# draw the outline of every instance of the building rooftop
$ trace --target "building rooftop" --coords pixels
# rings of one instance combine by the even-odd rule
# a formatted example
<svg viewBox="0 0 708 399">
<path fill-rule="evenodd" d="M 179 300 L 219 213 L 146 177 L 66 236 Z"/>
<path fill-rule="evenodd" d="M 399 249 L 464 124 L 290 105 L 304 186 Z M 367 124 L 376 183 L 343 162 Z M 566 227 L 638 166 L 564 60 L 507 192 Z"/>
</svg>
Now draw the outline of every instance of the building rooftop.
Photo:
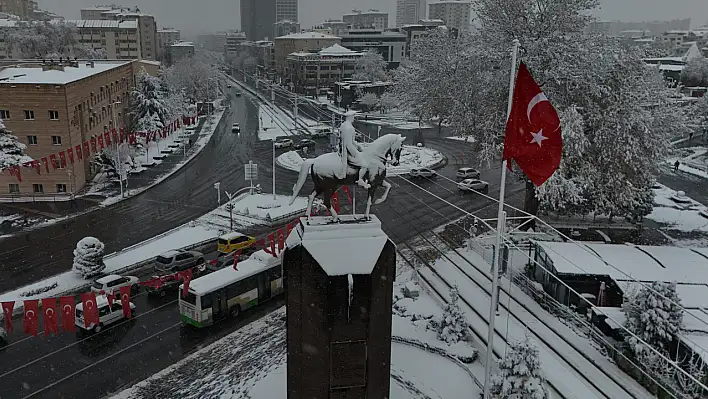
<svg viewBox="0 0 708 399">
<path fill-rule="evenodd" d="M 68 24 L 75 25 L 79 28 L 104 29 L 138 29 L 138 21 L 126 21 L 104 20 L 55 20 L 51 23 L 63 23 Z"/>
<path fill-rule="evenodd" d="M 184 42 L 180 42 L 172 44 L 171 47 L 194 47 L 194 44 L 191 42 L 182 41 Z"/>
<path fill-rule="evenodd" d="M 303 32 L 299 33 L 294 33 L 283 36 L 277 37 L 276 40 L 279 39 L 339 39 L 340 37 L 322 33 L 318 32 Z"/>
<path fill-rule="evenodd" d="M 12 67 L 0 69 L 0 84 L 49 84 L 60 85 L 72 83 L 131 63 L 131 61 L 121 62 L 115 61 L 100 63 L 102 62 L 94 62 L 93 67 L 87 66 L 87 62 L 81 61 L 78 67 L 65 67 L 64 70 L 48 70 L 44 71 L 41 67 L 18 68 Z"/>
<path fill-rule="evenodd" d="M 169 28 L 163 28 L 156 31 L 159 33 L 180 33 L 180 30 Z"/>
<path fill-rule="evenodd" d="M 353 55 L 362 54 L 362 53 L 354 51 L 335 43 L 335 44 L 320 51 L 319 54 L 325 56 L 330 56 Z"/>
<path fill-rule="evenodd" d="M 12 19 L 0 19 L 0 28 L 13 27 L 15 27 L 18 23 L 19 21 Z"/>
<path fill-rule="evenodd" d="M 109 6 L 93 6 L 91 7 L 83 7 L 79 10 L 84 11 L 111 11 L 113 8 Z"/>
<path fill-rule="evenodd" d="M 107 14 L 119 16 L 152 16 L 152 15 L 144 13 L 137 11 L 133 11 L 125 9 L 114 9 L 110 10 L 106 10 L 100 14 Z"/>
<path fill-rule="evenodd" d="M 393 31 L 384 31 L 373 29 L 354 29 L 342 33 L 341 36 L 342 38 L 357 37 L 365 38 L 370 37 L 383 37 L 381 36 L 390 37 L 398 37 L 405 38 L 407 34 Z"/>
<path fill-rule="evenodd" d="M 347 16 L 368 15 L 388 15 L 388 13 L 386 12 L 382 12 L 379 10 L 371 9 L 367 11 L 361 11 L 355 10 L 354 9 L 352 13 L 347 13 L 343 14 L 343 16 Z"/>
</svg>

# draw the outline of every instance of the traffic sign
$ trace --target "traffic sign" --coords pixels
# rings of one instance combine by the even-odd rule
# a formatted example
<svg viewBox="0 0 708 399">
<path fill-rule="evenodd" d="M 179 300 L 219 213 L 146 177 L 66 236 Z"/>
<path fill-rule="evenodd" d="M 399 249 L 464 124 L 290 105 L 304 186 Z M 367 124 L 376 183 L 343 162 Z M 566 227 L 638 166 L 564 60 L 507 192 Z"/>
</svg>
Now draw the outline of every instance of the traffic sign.
<svg viewBox="0 0 708 399">
<path fill-rule="evenodd" d="M 249 163 L 245 165 L 245 180 L 257 180 L 258 178 L 258 171 L 257 164 L 256 164 L 251 161 L 249 161 Z"/>
</svg>

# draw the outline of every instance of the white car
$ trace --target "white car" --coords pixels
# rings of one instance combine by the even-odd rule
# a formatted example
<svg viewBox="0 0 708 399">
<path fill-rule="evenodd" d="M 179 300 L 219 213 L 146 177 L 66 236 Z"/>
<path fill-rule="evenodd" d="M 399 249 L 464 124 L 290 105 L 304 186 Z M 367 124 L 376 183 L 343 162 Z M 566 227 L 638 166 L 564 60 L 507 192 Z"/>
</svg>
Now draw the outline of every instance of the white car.
<svg viewBox="0 0 708 399">
<path fill-rule="evenodd" d="M 287 139 L 279 138 L 281 139 L 277 139 L 274 144 L 275 148 L 281 148 L 292 147 L 294 144 L 292 140 L 291 139 Z"/>
<path fill-rule="evenodd" d="M 132 276 L 109 275 L 96 280 L 91 286 L 91 291 L 98 293 L 104 292 L 105 293 L 113 293 L 117 295 L 121 287 L 130 286 L 131 288 L 131 294 L 137 293 L 139 288 L 138 284 L 139 280 L 136 276 Z"/>
<path fill-rule="evenodd" d="M 240 132 L 240 127 L 239 123 L 233 123 L 232 126 L 231 131 L 235 133 L 238 132 Z"/>
<path fill-rule="evenodd" d="M 122 304 L 120 300 L 114 300 L 112 306 L 109 307 L 107 298 L 104 296 L 96 296 L 96 305 L 98 309 L 99 317 L 99 323 L 97 324 L 92 323 L 86 328 L 83 315 L 83 303 L 78 303 L 75 308 L 75 324 L 80 330 L 78 331 L 92 331 L 96 333 L 102 331 L 105 326 L 110 325 L 125 319 Z M 130 303 L 131 313 L 134 313 L 135 306 L 131 301 Z"/>
<path fill-rule="evenodd" d="M 480 175 L 479 171 L 473 168 L 465 167 L 458 169 L 456 173 L 457 178 L 466 179 L 479 179 Z"/>
<path fill-rule="evenodd" d="M 486 194 L 488 191 L 489 183 L 481 180 L 475 179 L 466 179 L 457 184 L 458 189 L 462 191 L 478 191 Z"/>
<path fill-rule="evenodd" d="M 437 176 L 437 172 L 431 169 L 425 168 L 412 168 L 409 174 L 411 178 L 416 178 L 414 177 L 423 178 L 431 178 Z"/>
</svg>

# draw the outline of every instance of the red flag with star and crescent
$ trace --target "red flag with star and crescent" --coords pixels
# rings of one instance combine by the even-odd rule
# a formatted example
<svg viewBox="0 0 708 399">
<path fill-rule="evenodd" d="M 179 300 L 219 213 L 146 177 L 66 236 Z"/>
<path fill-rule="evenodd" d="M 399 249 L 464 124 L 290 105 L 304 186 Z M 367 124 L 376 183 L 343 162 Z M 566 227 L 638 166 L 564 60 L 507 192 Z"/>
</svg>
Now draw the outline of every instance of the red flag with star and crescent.
<svg viewBox="0 0 708 399">
<path fill-rule="evenodd" d="M 64 331 L 75 332 L 75 300 L 74 296 L 63 296 L 59 298 L 59 302 L 61 311 L 62 328 Z"/>
<path fill-rule="evenodd" d="M 38 300 L 28 300 L 24 301 L 24 321 L 23 319 L 24 332 L 27 334 L 37 335 L 38 329 L 39 312 L 38 307 Z"/>
<path fill-rule="evenodd" d="M 56 335 L 59 335 L 58 315 L 57 308 L 57 303 L 56 298 L 46 298 L 42 299 L 43 317 L 44 331 L 44 335 L 47 336 L 52 332 Z"/>
<path fill-rule="evenodd" d="M 124 286 L 119 289 L 120 294 L 120 298 L 124 316 L 128 319 L 132 317 L 132 311 L 130 307 L 130 300 L 131 286 Z"/>
<path fill-rule="evenodd" d="M 6 332 L 12 332 L 13 330 L 12 320 L 13 310 L 15 303 L 14 301 L 10 301 L 6 302 L 2 302 L 2 309 Z"/>
<path fill-rule="evenodd" d="M 80 295 L 83 306 L 83 312 L 84 324 L 86 328 L 90 328 L 92 325 L 96 325 L 100 323 L 98 309 L 96 301 L 96 296 L 94 292 L 87 292 Z"/>
<path fill-rule="evenodd" d="M 509 161 L 513 160 L 536 186 L 542 185 L 559 167 L 562 154 L 562 141 L 560 120 L 556 111 L 528 70 L 523 62 L 519 65 L 512 103 L 512 109 L 507 122 L 503 156 L 503 160 Z M 511 161 L 507 165 L 511 170 Z"/>
</svg>

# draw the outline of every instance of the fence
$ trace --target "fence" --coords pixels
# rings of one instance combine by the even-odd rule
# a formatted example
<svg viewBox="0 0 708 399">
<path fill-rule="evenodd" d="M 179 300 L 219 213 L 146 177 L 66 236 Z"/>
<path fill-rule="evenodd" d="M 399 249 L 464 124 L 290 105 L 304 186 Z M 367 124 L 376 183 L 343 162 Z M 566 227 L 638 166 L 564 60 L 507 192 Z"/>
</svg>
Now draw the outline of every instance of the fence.
<svg viewBox="0 0 708 399">
<path fill-rule="evenodd" d="M 0 202 L 7 203 L 23 203 L 34 202 L 32 203 L 41 202 L 63 202 L 71 200 L 76 197 L 71 193 L 14 193 L 12 194 L 4 194 L 0 196 Z"/>
</svg>

